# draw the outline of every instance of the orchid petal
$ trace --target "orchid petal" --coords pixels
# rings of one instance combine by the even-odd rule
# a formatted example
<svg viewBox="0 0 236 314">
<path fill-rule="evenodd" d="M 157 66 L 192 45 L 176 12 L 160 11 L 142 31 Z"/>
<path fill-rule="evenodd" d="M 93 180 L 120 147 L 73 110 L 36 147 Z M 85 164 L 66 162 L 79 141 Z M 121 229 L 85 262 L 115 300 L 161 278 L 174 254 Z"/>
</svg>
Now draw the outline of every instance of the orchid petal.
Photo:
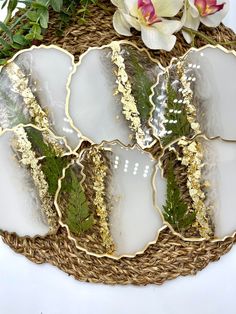
<svg viewBox="0 0 236 314">
<path fill-rule="evenodd" d="M 155 27 L 159 32 L 164 33 L 170 35 L 178 31 L 182 28 L 182 24 L 181 22 L 176 20 L 172 20 L 162 19 L 162 22 L 157 23 L 154 25 L 152 26 Z"/>
<path fill-rule="evenodd" d="M 228 12 L 229 10 L 229 1 L 227 0 L 225 0 L 225 5 L 223 9 L 219 11 L 214 14 L 203 17 L 200 18 L 201 22 L 205 25 L 209 27 L 215 27 L 219 26 L 219 25 L 222 21 Z"/>
<path fill-rule="evenodd" d="M 200 24 L 200 19 L 199 17 L 195 18 L 192 15 L 190 11 L 191 10 L 186 10 L 183 15 L 182 20 L 183 24 L 188 28 L 195 30 L 197 30 Z M 192 36 L 188 32 L 184 31 L 182 33 L 186 42 L 190 44 L 192 41 Z"/>
<path fill-rule="evenodd" d="M 129 24 L 124 17 L 124 15 L 118 10 L 114 13 L 113 20 L 113 26 L 117 33 L 118 33 L 125 36 L 130 36 L 132 35 L 130 31 L 130 26 Z"/>
<path fill-rule="evenodd" d="M 142 26 L 141 29 L 141 33 L 142 39 L 146 46 L 151 49 L 163 49 L 167 51 L 171 51 L 174 46 L 176 41 L 176 36 L 167 34 L 160 32 L 157 28 L 148 26 Z"/>
<path fill-rule="evenodd" d="M 192 16 L 192 17 L 196 18 L 199 17 L 199 12 L 196 6 L 195 5 L 195 1 L 193 0 L 188 0 L 189 7 L 188 9 L 190 12 Z"/>
<path fill-rule="evenodd" d="M 199 28 L 200 20 L 199 16 L 195 18 L 191 13 L 190 10 L 186 10 L 188 11 L 185 11 L 183 17 L 182 16 L 182 21 L 185 27 L 190 28 L 194 30 L 197 30 Z"/>
<path fill-rule="evenodd" d="M 195 0 L 194 3 L 199 12 L 205 12 L 207 7 L 207 1 L 205 0 Z"/>
<path fill-rule="evenodd" d="M 217 0 L 208 0 L 208 4 L 209 6 L 216 5 L 217 4 Z"/>
<path fill-rule="evenodd" d="M 123 14 L 124 18 L 129 24 L 132 27 L 139 31 L 141 31 L 141 26 L 137 19 L 128 14 Z"/>
<path fill-rule="evenodd" d="M 153 5 L 154 5 L 157 16 L 164 17 L 172 17 L 176 15 L 180 10 L 183 6 L 184 2 L 184 0 L 162 0 L 155 0 L 154 2 L 153 0 Z"/>
<path fill-rule="evenodd" d="M 120 11 L 128 13 L 127 6 L 126 8 L 125 0 L 111 0 L 112 4 L 116 6 L 118 8 L 119 8 Z"/>
<path fill-rule="evenodd" d="M 134 17 L 137 17 L 138 15 L 138 1 L 136 0 L 126 0 L 124 1 L 126 6 L 126 7 L 130 14 L 131 15 Z"/>
</svg>

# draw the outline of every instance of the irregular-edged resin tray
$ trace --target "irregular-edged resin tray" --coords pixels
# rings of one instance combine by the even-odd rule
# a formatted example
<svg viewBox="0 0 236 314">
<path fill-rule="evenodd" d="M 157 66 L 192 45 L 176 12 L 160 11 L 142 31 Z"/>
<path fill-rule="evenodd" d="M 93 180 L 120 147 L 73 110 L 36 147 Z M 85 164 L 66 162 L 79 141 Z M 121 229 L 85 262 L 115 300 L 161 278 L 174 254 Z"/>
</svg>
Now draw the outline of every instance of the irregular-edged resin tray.
<svg viewBox="0 0 236 314">
<path fill-rule="evenodd" d="M 62 149 L 64 143 L 62 138 L 57 137 L 48 130 L 41 130 L 32 125 L 27 125 L 23 126 L 19 125 L 13 129 L 5 129 L 0 135 L 0 165 L 1 169 L 0 184 L 0 229 L 4 231 L 14 232 L 21 236 L 44 236 L 50 233 L 56 232 L 58 228 L 58 220 L 54 206 L 54 191 L 57 187 L 57 181 L 67 158 L 72 152 L 64 153 Z"/>
<path fill-rule="evenodd" d="M 160 166 L 156 168 L 153 184 L 156 191 L 155 198 L 155 205 L 162 212 L 165 222 L 170 225 L 173 230 L 178 233 L 186 240 L 198 240 L 207 239 L 222 240 L 229 236 L 233 236 L 236 230 L 235 199 L 235 195 L 234 190 L 236 169 L 235 165 L 236 157 L 236 142 L 222 140 L 220 137 L 210 140 L 203 136 L 199 135 L 193 140 L 181 139 L 169 146 L 164 153 L 161 162 L 163 171 L 160 171 Z M 181 181 L 177 179 L 175 167 L 178 163 L 183 172 Z"/>
<path fill-rule="evenodd" d="M 160 74 L 157 83 L 153 86 L 151 100 L 153 104 L 153 109 L 150 123 L 154 131 L 154 135 L 159 137 L 163 146 L 167 145 L 181 136 L 185 136 L 191 138 L 197 134 L 201 133 L 205 134 L 208 138 L 213 138 L 219 136 L 223 139 L 236 140 L 236 127 L 234 121 L 234 117 L 236 110 L 236 93 L 233 82 L 234 80 L 234 72 L 236 68 L 236 55 L 234 51 L 229 51 L 220 46 L 212 46 L 208 45 L 198 49 L 192 48 L 181 58 L 174 58 L 169 66 L 164 72 Z"/>
<path fill-rule="evenodd" d="M 67 167 L 64 171 L 63 176 L 59 184 L 60 187 L 56 199 L 56 206 L 59 212 L 61 225 L 67 228 L 70 238 L 74 240 L 78 248 L 85 250 L 92 254 L 99 255 L 107 255 L 112 257 L 131 256 L 144 251 L 148 244 L 156 242 L 159 232 L 163 227 L 163 222 L 160 213 L 154 208 L 153 199 L 152 178 L 156 161 L 151 154 L 144 151 L 138 146 L 126 147 L 118 141 L 113 142 L 104 142 L 99 145 L 95 145 L 82 151 L 78 159 Z M 79 202 L 78 196 L 73 194 L 76 192 L 76 185 L 80 191 L 81 206 L 84 208 L 83 215 L 78 219 L 79 223 L 77 226 L 73 218 L 75 214 L 74 209 L 75 204 Z M 80 234 L 80 226 L 86 231 L 87 227 L 92 227 L 87 236 L 89 243 Z M 72 180 L 74 185 L 74 190 L 68 190 L 68 186 L 67 182 Z M 93 217 L 97 217 L 96 221 Z"/>
<path fill-rule="evenodd" d="M 2 67 L 0 73 L 0 161 L 1 165 L 0 229 L 28 237 L 43 236 L 57 232 L 59 225 L 66 229 L 69 239 L 75 242 L 78 249 L 99 257 L 106 256 L 111 258 L 134 257 L 142 252 L 152 243 L 156 242 L 161 231 L 168 227 L 176 234 L 185 240 L 204 240 L 220 241 L 234 234 L 236 230 L 236 216 L 234 212 L 234 188 L 236 145 L 236 128 L 234 124 L 234 113 L 236 109 L 235 89 L 232 83 L 236 72 L 236 54 L 219 47 L 206 46 L 200 49 L 191 49 L 181 58 L 173 59 L 169 67 L 164 68 L 145 51 L 126 41 L 117 41 L 105 46 L 89 49 L 76 64 L 72 55 L 66 51 L 55 46 L 34 47 L 20 52 Z"/>
</svg>

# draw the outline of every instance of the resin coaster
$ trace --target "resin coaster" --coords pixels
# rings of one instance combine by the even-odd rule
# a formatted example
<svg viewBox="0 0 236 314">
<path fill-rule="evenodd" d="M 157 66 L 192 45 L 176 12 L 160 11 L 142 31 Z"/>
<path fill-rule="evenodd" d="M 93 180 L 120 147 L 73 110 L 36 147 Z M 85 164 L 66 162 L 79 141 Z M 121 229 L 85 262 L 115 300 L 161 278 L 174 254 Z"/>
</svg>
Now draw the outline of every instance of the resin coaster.
<svg viewBox="0 0 236 314">
<path fill-rule="evenodd" d="M 141 50 L 131 43 L 125 42 L 113 42 L 109 45 L 98 48 L 89 49 L 86 53 L 82 55 L 71 78 L 70 89 L 70 95 L 68 105 L 68 111 L 74 125 L 81 136 L 93 143 L 99 143 L 104 140 L 108 141 L 119 140 L 125 145 L 137 143 L 143 148 L 149 147 L 153 143 L 154 139 L 148 124 L 149 115 L 152 107 L 149 101 L 149 97 L 151 93 L 151 87 L 155 84 L 158 74 L 162 71 L 162 67 L 157 61 L 152 59 L 145 49 Z M 98 128 L 94 127 L 97 124 Z"/>
<path fill-rule="evenodd" d="M 57 181 L 68 155 L 66 153 L 64 157 L 61 149 L 63 140 L 54 136 L 49 130 L 41 130 L 30 125 L 28 126 L 18 126 L 11 130 L 4 130 L 0 136 L 0 165 L 1 169 L 0 184 L 0 210 L 0 227 L 2 231 L 14 232 L 21 236 L 44 236 L 50 233 L 55 233 L 58 228 L 58 220 L 54 206 L 54 191 L 57 187 Z"/>
<path fill-rule="evenodd" d="M 236 69 L 236 57 L 234 51 L 228 51 L 220 46 L 211 46 L 207 45 L 199 49 L 191 49 L 182 57 L 178 59 L 174 58 L 165 72 L 160 74 L 157 84 L 153 88 L 153 93 L 151 99 L 153 103 L 153 110 L 150 122 L 154 130 L 154 135 L 159 137 L 163 146 L 167 145 L 181 136 L 185 136 L 191 138 L 195 135 L 201 133 L 205 134 L 209 138 L 213 138 L 219 136 L 224 139 L 232 140 L 236 140 L 236 129 L 234 119 L 236 92 L 233 84 L 232 84 L 234 72 Z"/>
<path fill-rule="evenodd" d="M 155 161 L 152 155 L 141 150 L 138 146 L 126 147 L 122 144 L 118 142 L 106 142 L 100 145 L 95 145 L 83 151 L 78 159 L 67 167 L 64 172 L 64 175 L 59 184 L 60 186 L 56 200 L 61 225 L 67 228 L 69 237 L 74 240 L 79 249 L 86 250 L 89 254 L 106 255 L 111 257 L 134 256 L 138 253 L 142 253 L 148 245 L 157 241 L 159 232 L 163 226 L 163 222 L 161 217 L 159 211 L 155 209 L 153 202 L 152 176 L 154 171 Z M 83 207 L 80 216 L 75 224 L 75 205 Z M 68 182 L 73 181 L 74 190 L 68 190 Z M 90 228 L 90 233 L 86 234 L 81 238 L 81 231 L 86 231 Z M 84 236 L 91 241 L 85 241 Z M 93 242 L 98 245 L 93 246 Z"/>
<path fill-rule="evenodd" d="M 186 240 L 209 239 L 213 241 L 223 240 L 228 237 L 233 237 L 235 233 L 236 227 L 234 183 L 236 171 L 235 163 L 236 153 L 236 142 L 228 142 L 218 138 L 210 140 L 202 136 L 197 136 L 193 141 L 182 139 L 166 148 L 162 159 L 163 173 L 158 166 L 153 183 L 156 190 L 156 198 L 155 203 L 157 208 L 161 210 L 165 221 L 169 224 L 171 228 Z M 185 174 L 181 182 L 176 178 L 175 169 L 176 162 L 180 164 Z M 185 194 L 183 197 L 183 187 L 185 185 Z"/>
<path fill-rule="evenodd" d="M 9 199 L 9 212 L 21 216 L 21 220 L 13 222 L 4 209 L 7 205 L 6 195 L 2 196 L 2 231 L 14 232 L 23 237 L 47 240 L 50 233 L 63 234 L 76 247 L 76 255 L 84 254 L 105 260 L 126 259 L 131 263 L 141 259 L 152 247 L 170 239 L 169 228 L 174 236 L 189 245 L 189 241 L 202 242 L 208 240 L 213 243 L 234 235 L 236 221 L 233 214 L 233 195 L 235 144 L 226 140 L 236 140 L 230 118 L 233 111 L 234 90 L 232 86 L 232 78 L 236 66 L 235 55 L 219 47 L 206 46 L 198 50 L 193 48 L 181 58 L 172 60 L 170 66 L 165 69 L 145 51 L 126 41 L 117 41 L 105 46 L 89 49 L 76 64 L 72 55 L 56 46 L 39 46 L 20 52 L 1 69 L 0 117 L 2 148 L 6 154 L 2 154 L 2 161 L 8 166 L 2 173 L 2 193 L 10 188 L 18 196 L 16 209 Z M 6 169 L 10 173 L 17 173 L 14 181 L 9 175 L 4 186 Z M 22 195 L 19 191 L 20 181 L 26 182 Z M 221 97 L 215 98 L 215 89 L 220 90 Z M 213 105 L 219 109 L 213 116 Z M 225 73 L 221 67 L 223 63 L 226 69 Z"/>
</svg>

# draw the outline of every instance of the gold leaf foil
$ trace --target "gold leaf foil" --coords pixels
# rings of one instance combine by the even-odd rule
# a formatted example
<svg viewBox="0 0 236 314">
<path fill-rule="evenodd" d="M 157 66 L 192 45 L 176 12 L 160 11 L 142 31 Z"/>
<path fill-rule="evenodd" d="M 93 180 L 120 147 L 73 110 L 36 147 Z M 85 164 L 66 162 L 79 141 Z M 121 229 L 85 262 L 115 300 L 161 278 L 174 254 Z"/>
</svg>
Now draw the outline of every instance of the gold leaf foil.
<svg viewBox="0 0 236 314">
<path fill-rule="evenodd" d="M 184 70 L 183 62 L 181 61 L 180 60 L 177 64 L 177 69 L 180 80 L 183 87 L 182 92 L 183 98 L 183 102 L 185 105 L 188 120 L 192 129 L 194 130 L 195 134 L 197 134 L 201 133 L 200 126 L 200 125 L 197 121 L 197 112 L 195 106 L 191 103 L 193 103 L 193 92 L 191 86 L 191 82 L 189 81 L 187 76 Z"/>
<path fill-rule="evenodd" d="M 203 164 L 202 159 L 203 161 L 203 152 L 202 143 L 194 141 L 190 143 L 184 139 L 181 139 L 178 143 L 181 148 L 182 146 L 183 153 L 183 157 L 180 158 L 182 164 L 187 166 L 187 175 L 188 177 L 187 186 L 189 190 L 190 197 L 192 198 L 193 204 L 193 208 L 196 214 L 196 221 L 195 225 L 198 229 L 200 233 L 201 237 L 208 239 L 212 234 L 213 232 L 211 228 L 207 217 L 211 210 L 211 208 L 206 206 L 204 201 L 206 196 L 202 190 L 201 176 Z"/>
<path fill-rule="evenodd" d="M 95 170 L 94 172 L 95 174 L 93 180 L 93 188 L 95 191 L 95 195 L 94 204 L 96 208 L 96 212 L 99 218 L 100 232 L 104 246 L 105 246 L 108 254 L 112 254 L 114 251 L 114 244 L 111 236 L 109 227 L 108 223 L 109 219 L 108 215 L 108 211 L 105 199 L 105 179 L 107 178 L 108 170 L 109 170 L 108 166 L 104 163 L 102 158 L 101 153 L 98 148 L 93 147 L 88 153 L 89 158 L 91 158 L 93 162 Z"/>
<path fill-rule="evenodd" d="M 116 72 L 117 79 L 116 81 L 117 85 L 117 89 L 116 94 L 119 93 L 122 95 L 121 101 L 123 105 L 123 109 L 122 112 L 125 116 L 126 120 L 130 122 L 130 128 L 135 134 L 136 139 L 138 143 L 142 143 L 144 139 L 145 135 L 142 129 L 140 115 L 137 108 L 135 99 L 132 93 L 131 83 L 130 82 L 127 74 L 125 70 L 125 64 L 124 59 L 121 55 L 121 45 L 117 42 L 112 42 L 111 47 L 112 51 L 112 55 L 111 60 L 118 68 Z"/>
<path fill-rule="evenodd" d="M 14 140 L 13 140 L 12 144 L 15 150 L 20 153 L 21 157 L 20 162 L 21 164 L 30 168 L 31 173 L 35 186 L 37 189 L 39 197 L 41 203 L 42 213 L 46 215 L 48 221 L 49 227 L 49 232 L 54 232 L 57 228 L 57 217 L 56 213 L 53 209 L 53 198 L 49 195 L 48 190 L 48 184 L 45 179 L 44 174 L 42 170 L 38 160 L 33 150 L 32 149 L 32 145 L 28 139 L 27 134 L 23 127 L 19 127 L 14 130 L 15 136 Z"/>
<path fill-rule="evenodd" d="M 30 116 L 34 119 L 34 123 L 38 128 L 45 129 L 50 129 L 50 124 L 47 115 L 43 110 L 39 104 L 29 85 L 29 79 L 23 72 L 17 64 L 11 61 L 5 68 L 9 78 L 12 84 L 12 88 L 14 92 L 19 94 L 22 97 Z M 62 154 L 63 150 L 56 139 L 48 134 L 50 133 L 44 130 L 42 133 L 45 141 L 53 145 L 55 151 L 58 156 Z"/>
</svg>

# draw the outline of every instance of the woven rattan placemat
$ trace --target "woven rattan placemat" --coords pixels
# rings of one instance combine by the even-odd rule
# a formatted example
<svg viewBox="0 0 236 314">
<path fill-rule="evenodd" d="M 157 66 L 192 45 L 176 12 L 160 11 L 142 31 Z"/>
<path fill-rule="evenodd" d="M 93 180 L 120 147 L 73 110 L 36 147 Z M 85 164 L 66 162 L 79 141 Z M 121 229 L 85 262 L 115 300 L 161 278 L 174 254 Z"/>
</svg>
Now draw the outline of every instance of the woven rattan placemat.
<svg viewBox="0 0 236 314">
<path fill-rule="evenodd" d="M 21 238 L 13 234 L 3 233 L 3 240 L 14 250 L 18 253 L 22 254 L 35 263 L 49 263 L 56 266 L 67 273 L 82 281 L 97 282 L 101 282 L 109 284 L 130 284 L 145 285 L 150 283 L 157 284 L 161 284 L 166 280 L 175 278 L 181 275 L 183 276 L 193 274 L 207 266 L 210 262 L 215 261 L 230 250 L 236 240 L 236 236 L 228 239 L 223 242 L 211 243 L 209 241 L 199 242 L 186 242 L 174 235 L 167 229 L 161 232 L 158 243 L 150 246 L 143 254 L 131 259 L 123 258 L 120 260 L 114 260 L 107 258 L 99 258 L 91 256 L 77 249 L 74 244 L 67 237 L 66 231 L 60 228 L 57 234 L 43 239 L 29 239 Z M 56 44 L 74 54 L 77 62 L 81 53 L 85 52 L 90 46 L 99 46 L 107 44 L 113 40 L 124 39 L 116 34 L 112 26 L 112 17 L 114 10 L 109 1 L 98 1 L 104 8 L 93 6 L 90 11 L 91 16 L 86 24 L 81 25 L 78 18 L 75 17 L 70 27 L 65 30 L 63 37 L 56 37 L 57 20 L 53 16 L 50 20 L 50 26 L 48 30 L 44 44 Z M 178 38 L 176 46 L 170 53 L 157 51 L 154 52 L 150 51 L 151 55 L 156 58 L 165 66 L 169 63 L 172 57 L 183 55 L 190 47 L 184 41 L 181 34 L 178 34 Z M 219 42 L 236 40 L 236 35 L 229 29 L 222 25 L 214 29 L 200 29 L 206 34 Z M 130 40 L 143 48 L 139 35 L 134 33 L 134 36 Z M 196 38 L 196 46 L 200 47 L 206 43 L 203 38 Z"/>
</svg>

